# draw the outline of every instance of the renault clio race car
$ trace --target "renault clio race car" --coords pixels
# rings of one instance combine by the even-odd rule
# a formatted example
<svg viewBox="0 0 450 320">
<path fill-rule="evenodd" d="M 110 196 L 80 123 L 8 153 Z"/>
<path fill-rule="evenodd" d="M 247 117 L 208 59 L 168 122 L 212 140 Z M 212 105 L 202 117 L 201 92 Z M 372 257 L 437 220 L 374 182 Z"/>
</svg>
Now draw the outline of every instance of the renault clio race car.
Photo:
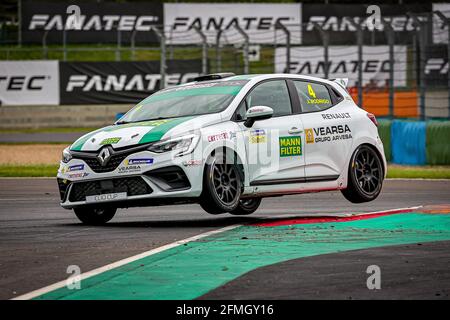
<svg viewBox="0 0 450 320">
<path fill-rule="evenodd" d="M 64 150 L 57 176 L 62 208 L 72 209 L 81 221 L 88 224 L 102 224 L 110 220 L 119 208 L 198 202 L 206 212 L 213 214 L 228 213 L 238 215 L 252 214 L 259 206 L 263 197 L 333 190 L 340 190 L 350 202 L 359 203 L 374 200 L 380 193 L 386 172 L 386 163 L 382 143 L 379 137 L 375 117 L 357 106 L 345 88 L 347 79 L 327 80 L 305 76 L 285 74 L 251 75 L 214 74 L 198 77 L 192 82 L 158 91 L 139 103 L 114 124 L 84 135 Z"/>
</svg>

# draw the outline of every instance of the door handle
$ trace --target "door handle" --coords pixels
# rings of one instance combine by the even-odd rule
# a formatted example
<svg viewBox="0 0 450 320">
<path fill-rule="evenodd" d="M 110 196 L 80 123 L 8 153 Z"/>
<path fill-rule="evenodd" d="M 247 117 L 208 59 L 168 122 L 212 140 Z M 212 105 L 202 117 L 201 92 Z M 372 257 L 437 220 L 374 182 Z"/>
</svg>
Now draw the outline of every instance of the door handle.
<svg viewBox="0 0 450 320">
<path fill-rule="evenodd" d="M 293 127 L 287 131 L 289 132 L 287 133 L 292 134 L 297 134 L 302 132 L 302 130 L 301 129 L 296 127 Z"/>
</svg>

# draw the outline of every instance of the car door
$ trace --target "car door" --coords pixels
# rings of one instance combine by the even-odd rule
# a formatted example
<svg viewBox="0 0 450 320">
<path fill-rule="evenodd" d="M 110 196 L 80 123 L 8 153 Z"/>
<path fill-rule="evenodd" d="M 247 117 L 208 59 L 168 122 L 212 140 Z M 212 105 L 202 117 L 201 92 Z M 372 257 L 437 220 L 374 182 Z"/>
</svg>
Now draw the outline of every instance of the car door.
<svg viewBox="0 0 450 320">
<path fill-rule="evenodd" d="M 304 167 L 305 159 L 303 151 L 304 143 L 302 138 L 303 128 L 298 114 L 294 114 L 293 105 L 286 80 L 278 79 L 261 82 L 255 86 L 241 103 L 236 115 L 243 133 L 248 162 L 250 185 L 265 185 L 282 184 L 297 179 L 304 179 L 305 175 Z M 272 118 L 255 122 L 251 128 L 246 128 L 241 120 L 245 120 L 245 113 L 248 108 L 261 105 L 272 107 L 274 111 Z"/>
<path fill-rule="evenodd" d="M 351 108 L 346 107 L 343 97 L 334 89 L 329 85 L 315 81 L 295 80 L 293 82 L 299 97 L 302 110 L 301 119 L 304 126 L 305 136 L 305 173 L 307 181 L 336 180 L 341 173 L 346 164 L 352 144 Z"/>
</svg>

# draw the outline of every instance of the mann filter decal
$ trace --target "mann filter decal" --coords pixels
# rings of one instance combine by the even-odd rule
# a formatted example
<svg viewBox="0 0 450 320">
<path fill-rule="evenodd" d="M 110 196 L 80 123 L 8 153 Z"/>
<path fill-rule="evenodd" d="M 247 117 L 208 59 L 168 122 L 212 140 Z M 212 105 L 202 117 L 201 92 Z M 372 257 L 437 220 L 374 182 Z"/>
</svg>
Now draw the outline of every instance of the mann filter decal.
<svg viewBox="0 0 450 320">
<path fill-rule="evenodd" d="M 280 157 L 298 156 L 302 156 L 301 137 L 299 136 L 294 136 L 292 137 L 280 137 L 279 140 L 280 153 Z"/>
</svg>

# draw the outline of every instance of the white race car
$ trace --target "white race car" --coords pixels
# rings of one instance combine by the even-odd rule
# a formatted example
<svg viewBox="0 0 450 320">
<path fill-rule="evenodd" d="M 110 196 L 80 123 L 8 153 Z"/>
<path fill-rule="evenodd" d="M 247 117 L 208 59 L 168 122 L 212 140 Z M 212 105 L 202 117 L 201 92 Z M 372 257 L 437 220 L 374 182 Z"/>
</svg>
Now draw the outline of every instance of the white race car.
<svg viewBox="0 0 450 320">
<path fill-rule="evenodd" d="M 386 172 L 386 163 L 382 143 L 379 137 L 375 117 L 357 106 L 345 88 L 347 79 L 327 80 L 305 76 L 285 74 L 252 75 L 212 74 L 197 78 L 192 82 L 156 92 L 135 106 L 113 125 L 88 133 L 64 150 L 57 177 L 63 209 L 72 209 L 81 221 L 88 224 L 102 224 L 110 220 L 118 208 L 198 202 L 210 214 L 228 213 L 238 215 L 252 214 L 259 206 L 263 197 L 333 190 L 340 190 L 349 201 L 359 203 L 373 200 L 379 195 Z"/>
</svg>

